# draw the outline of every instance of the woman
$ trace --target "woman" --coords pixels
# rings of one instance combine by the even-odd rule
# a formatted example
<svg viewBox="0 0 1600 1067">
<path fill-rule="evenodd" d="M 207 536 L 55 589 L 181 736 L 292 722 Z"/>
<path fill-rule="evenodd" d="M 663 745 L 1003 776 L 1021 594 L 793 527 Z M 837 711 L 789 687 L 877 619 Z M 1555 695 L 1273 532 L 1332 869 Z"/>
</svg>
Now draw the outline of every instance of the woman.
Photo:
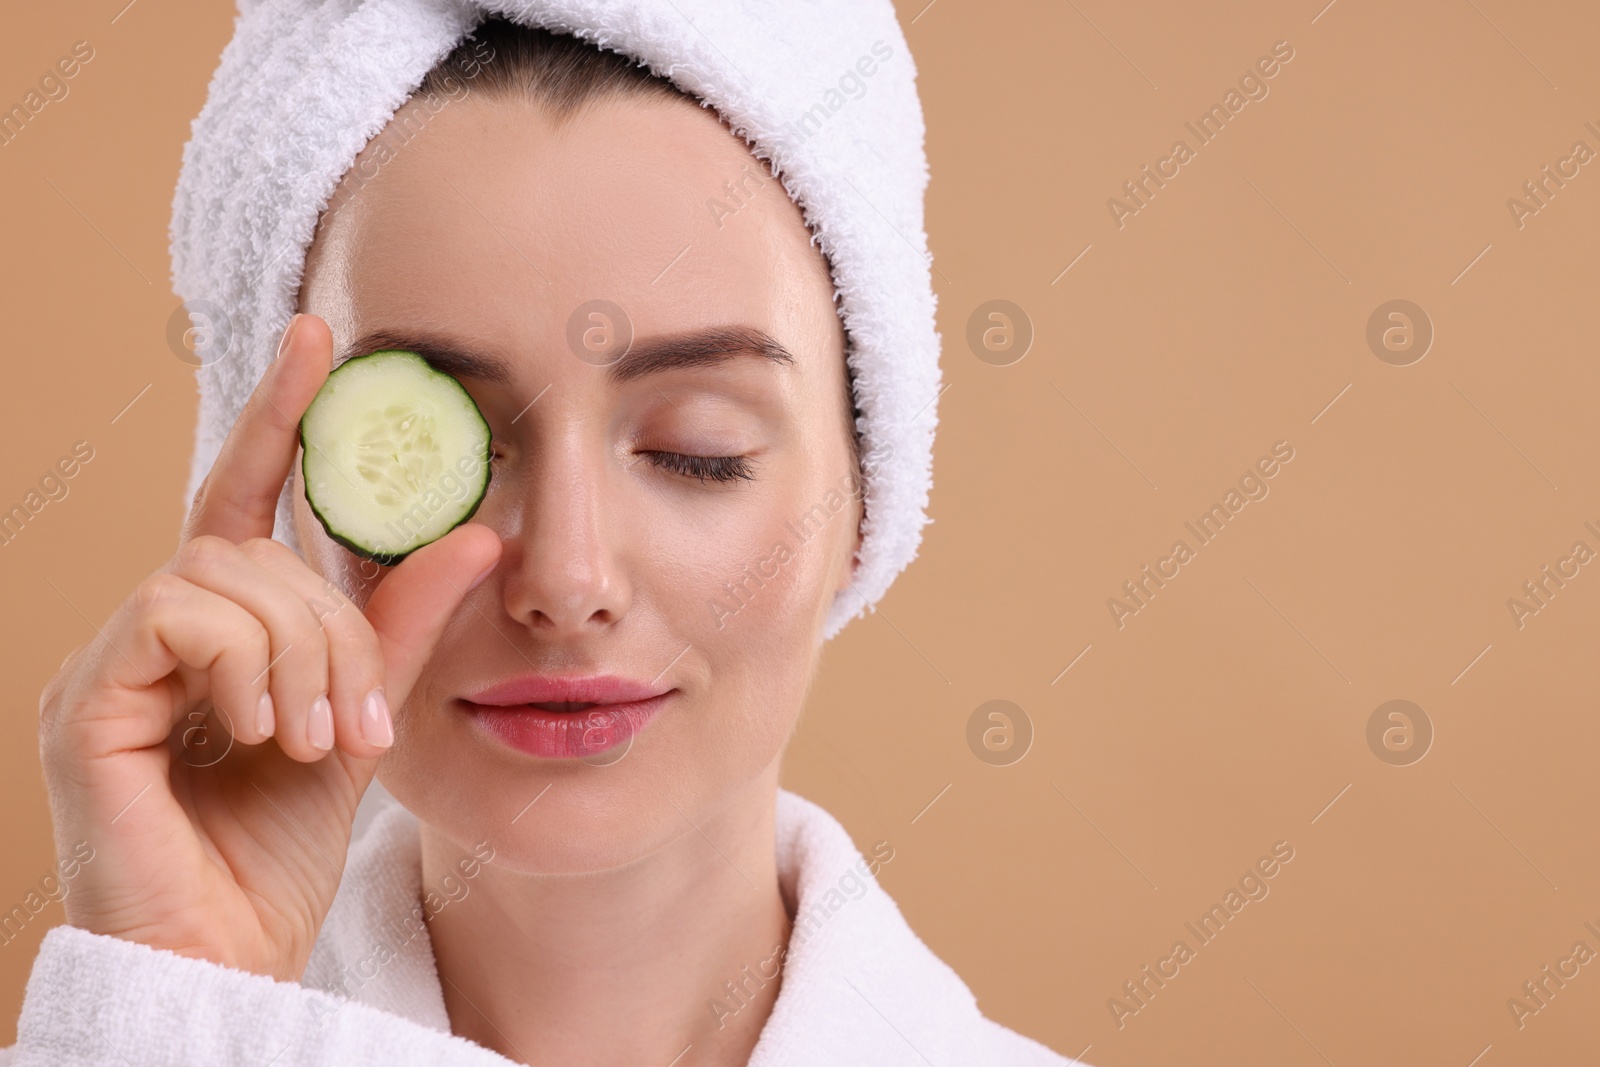
<svg viewBox="0 0 1600 1067">
<path fill-rule="evenodd" d="M 863 857 L 831 816 L 779 787 L 779 766 L 826 638 L 868 605 L 915 553 L 936 373 L 925 262 L 869 262 L 889 233 L 852 237 L 840 221 L 867 217 L 826 199 L 867 195 L 805 166 L 839 152 L 874 152 L 887 168 L 920 167 L 920 119 L 876 148 L 849 135 L 873 113 L 812 115 L 785 146 L 812 218 L 721 115 L 623 54 L 625 48 L 753 115 L 762 107 L 738 73 L 768 46 L 877 58 L 851 67 L 845 107 L 915 108 L 909 59 L 887 3 L 709 7 L 548 5 L 468 31 L 483 13 L 467 3 L 371 0 L 298 11 L 248 3 L 186 157 L 174 221 L 175 274 L 192 303 L 214 293 L 236 304 L 240 346 L 295 307 L 269 366 L 241 354 L 203 368 L 198 487 L 177 555 L 135 589 L 94 642 L 71 655 L 42 697 L 41 744 L 59 848 L 83 859 L 31 977 L 12 1062 L 771 1064 L 1067 1062 L 982 1016 L 961 981 L 918 940 L 872 877 L 894 850 L 880 841 Z M 490 490 L 471 520 L 389 568 L 358 557 L 329 536 L 306 502 L 296 425 L 337 362 L 393 347 L 415 351 L 462 382 L 492 427 Z M 350 845 L 357 805 L 375 773 L 396 800 Z M 361 78 L 416 85 L 405 66 L 435 63 L 404 108 Z M 388 121 L 369 139 L 339 99 L 362 95 Z M 291 195 L 316 201 L 314 233 L 271 213 Z M 255 225 L 303 254 L 303 272 L 269 262 Z M 920 172 L 886 186 L 864 164 L 856 178 L 880 197 L 922 191 Z M 886 292 L 911 280 L 909 332 L 896 338 Z M 278 114 L 236 102 L 249 78 Z M 831 218 L 832 263 L 807 225 Z M 311 172 L 339 158 L 331 196 Z M 619 43 L 609 51 L 535 23 Z M 728 67 L 709 72 L 702 36 Z"/>
</svg>

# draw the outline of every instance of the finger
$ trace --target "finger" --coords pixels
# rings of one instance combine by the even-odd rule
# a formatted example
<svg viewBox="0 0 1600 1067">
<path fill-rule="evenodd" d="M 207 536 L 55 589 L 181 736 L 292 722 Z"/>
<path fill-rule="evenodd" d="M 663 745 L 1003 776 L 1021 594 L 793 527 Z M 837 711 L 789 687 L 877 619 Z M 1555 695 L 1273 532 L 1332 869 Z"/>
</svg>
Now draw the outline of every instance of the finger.
<svg viewBox="0 0 1600 1067">
<path fill-rule="evenodd" d="M 241 606 L 169 572 L 160 571 L 141 582 L 102 629 L 103 642 L 92 648 L 84 683 L 71 683 L 55 701 L 48 721 L 42 721 L 46 749 L 77 763 L 163 744 L 182 715 L 207 694 L 238 736 L 242 724 L 250 722 L 267 686 L 269 636 L 258 620 Z M 203 685 L 175 686 L 169 677 L 184 667 L 206 675 Z"/>
<path fill-rule="evenodd" d="M 308 605 L 323 631 L 328 645 L 329 693 L 332 704 L 337 747 L 360 759 L 376 759 L 394 742 L 393 725 L 384 685 L 384 658 L 377 634 L 359 608 L 336 585 L 312 571 L 296 553 L 281 543 L 266 537 L 243 542 L 240 550 L 274 575 Z"/>
<path fill-rule="evenodd" d="M 278 499 L 289 475 L 298 444 L 299 421 L 329 373 L 332 360 L 332 333 L 324 320 L 312 314 L 298 314 L 288 324 L 276 359 L 270 364 L 225 441 L 216 460 L 197 493 L 183 531 L 183 541 L 209 534 L 237 543 L 255 536 L 271 536 Z"/>
<path fill-rule="evenodd" d="M 251 709 L 250 736 L 259 740 L 269 733 L 277 737 L 280 747 L 294 759 L 308 763 L 324 757 L 334 746 L 334 724 L 329 693 L 329 648 L 327 637 L 315 614 L 299 593 L 233 543 L 216 536 L 203 535 L 186 543 L 173 558 L 172 571 L 189 582 L 236 603 L 259 621 L 269 636 L 268 686 L 270 705 Z"/>
<path fill-rule="evenodd" d="M 364 611 L 379 639 L 385 663 L 386 692 L 392 709 L 402 707 L 445 627 L 472 588 L 486 578 L 499 559 L 502 546 L 497 533 L 480 523 L 466 523 L 411 554 L 384 577 L 368 601 Z"/>
</svg>

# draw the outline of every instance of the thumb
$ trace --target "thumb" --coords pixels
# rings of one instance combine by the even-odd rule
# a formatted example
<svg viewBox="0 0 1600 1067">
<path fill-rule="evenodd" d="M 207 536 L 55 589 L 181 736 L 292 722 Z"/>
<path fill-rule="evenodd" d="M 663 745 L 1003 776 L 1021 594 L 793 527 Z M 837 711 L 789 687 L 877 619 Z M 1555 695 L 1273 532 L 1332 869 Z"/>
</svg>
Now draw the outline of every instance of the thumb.
<svg viewBox="0 0 1600 1067">
<path fill-rule="evenodd" d="M 385 687 L 392 708 L 398 710 L 407 698 L 447 624 L 466 597 L 467 593 L 487 576 L 500 559 L 501 547 L 499 536 L 483 524 L 466 523 L 409 555 L 378 584 L 363 611 L 379 640 L 385 664 Z"/>
</svg>

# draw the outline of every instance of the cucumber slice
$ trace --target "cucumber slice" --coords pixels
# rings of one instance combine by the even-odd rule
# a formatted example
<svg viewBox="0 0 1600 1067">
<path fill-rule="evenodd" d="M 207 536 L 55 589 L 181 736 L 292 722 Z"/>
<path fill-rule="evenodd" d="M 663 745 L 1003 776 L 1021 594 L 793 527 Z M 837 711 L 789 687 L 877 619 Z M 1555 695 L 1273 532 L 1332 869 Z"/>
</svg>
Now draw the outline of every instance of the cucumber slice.
<svg viewBox="0 0 1600 1067">
<path fill-rule="evenodd" d="M 301 419 L 302 469 L 308 503 L 330 537 L 356 554 L 390 566 L 469 519 L 479 507 L 489 484 L 490 428 L 470 395 L 456 379 L 432 368 L 420 355 L 410 351 L 385 350 L 347 360 L 331 372 Z"/>
</svg>

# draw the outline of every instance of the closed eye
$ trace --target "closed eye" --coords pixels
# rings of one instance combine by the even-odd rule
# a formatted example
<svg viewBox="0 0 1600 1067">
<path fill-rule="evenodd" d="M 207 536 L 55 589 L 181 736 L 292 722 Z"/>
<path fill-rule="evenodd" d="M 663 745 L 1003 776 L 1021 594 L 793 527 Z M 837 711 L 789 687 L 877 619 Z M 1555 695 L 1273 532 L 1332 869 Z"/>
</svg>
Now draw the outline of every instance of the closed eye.
<svg viewBox="0 0 1600 1067">
<path fill-rule="evenodd" d="M 649 451 L 644 453 L 656 466 L 684 476 L 699 479 L 702 483 L 709 481 L 727 482 L 741 479 L 752 480 L 751 462 L 744 456 L 720 456 L 702 457 L 662 451 Z"/>
</svg>

